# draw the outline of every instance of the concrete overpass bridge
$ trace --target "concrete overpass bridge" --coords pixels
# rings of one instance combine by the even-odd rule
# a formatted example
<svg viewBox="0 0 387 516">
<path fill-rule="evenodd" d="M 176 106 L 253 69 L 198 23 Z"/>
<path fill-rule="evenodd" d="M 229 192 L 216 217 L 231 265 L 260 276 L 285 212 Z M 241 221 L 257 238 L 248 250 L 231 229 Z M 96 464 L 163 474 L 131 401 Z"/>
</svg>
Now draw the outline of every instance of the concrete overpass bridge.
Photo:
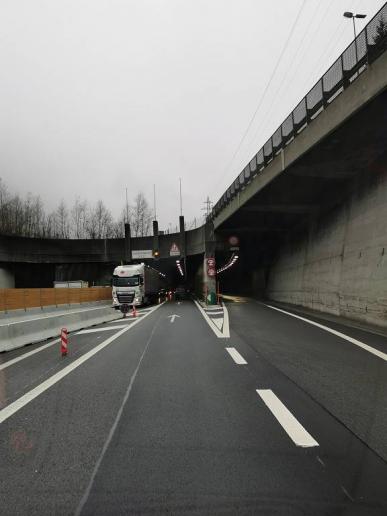
<svg viewBox="0 0 387 516">
<path fill-rule="evenodd" d="M 131 238 L 129 226 L 123 239 L 87 240 L 46 240 L 11 237 L 0 237 L 0 267 L 4 283 L 16 280 L 16 286 L 42 286 L 56 279 L 87 279 L 91 282 L 108 282 L 114 265 L 123 261 L 129 261 L 141 251 L 159 252 L 158 268 L 170 273 L 177 283 L 176 256 L 171 256 L 171 246 L 176 243 L 187 268 L 189 282 L 212 281 L 206 275 L 203 257 L 216 255 L 218 264 L 226 263 L 231 254 L 229 236 L 237 236 L 240 241 L 240 259 L 235 266 L 219 275 L 222 290 L 261 296 L 277 301 L 296 304 L 385 326 L 387 322 L 387 263 L 385 259 L 387 206 L 387 169 L 386 165 L 387 133 L 387 38 L 378 38 L 377 29 L 382 19 L 387 20 L 387 4 L 379 12 L 301 101 L 240 173 L 216 204 L 206 225 L 191 231 L 184 231 L 184 219 L 180 217 L 180 233 L 160 235 L 155 221 L 151 237 Z"/>
<path fill-rule="evenodd" d="M 237 177 L 213 208 L 212 219 L 217 235 L 239 235 L 241 240 L 241 259 L 238 274 L 226 275 L 226 288 L 233 291 L 248 284 L 255 294 L 274 300 L 299 305 L 387 326 L 387 263 L 385 259 L 387 244 L 387 86 L 387 37 L 377 39 L 376 28 L 382 19 L 387 20 L 386 4 L 301 101 Z"/>
</svg>

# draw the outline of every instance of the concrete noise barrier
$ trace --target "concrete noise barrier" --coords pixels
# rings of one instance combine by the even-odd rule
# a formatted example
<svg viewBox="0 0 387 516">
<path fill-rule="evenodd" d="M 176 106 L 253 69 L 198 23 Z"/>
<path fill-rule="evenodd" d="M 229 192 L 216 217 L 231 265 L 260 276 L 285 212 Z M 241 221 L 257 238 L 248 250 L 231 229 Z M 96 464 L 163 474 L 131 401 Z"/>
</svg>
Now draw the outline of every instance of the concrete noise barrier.
<svg viewBox="0 0 387 516">
<path fill-rule="evenodd" d="M 38 318 L 6 323 L 0 325 L 0 352 L 7 351 L 54 337 L 59 337 L 61 328 L 66 327 L 69 332 L 75 331 L 87 327 L 117 319 L 118 315 L 116 311 L 109 306 L 104 306 L 75 312 L 48 315 Z"/>
</svg>

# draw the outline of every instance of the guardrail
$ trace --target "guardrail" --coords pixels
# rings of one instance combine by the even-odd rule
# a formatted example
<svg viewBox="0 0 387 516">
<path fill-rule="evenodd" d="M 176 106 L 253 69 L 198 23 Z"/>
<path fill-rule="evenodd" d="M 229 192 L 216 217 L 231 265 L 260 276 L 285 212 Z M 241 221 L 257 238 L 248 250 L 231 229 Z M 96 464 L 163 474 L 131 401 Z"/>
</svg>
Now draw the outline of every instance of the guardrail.
<svg viewBox="0 0 387 516">
<path fill-rule="evenodd" d="M 0 312 L 6 312 L 10 310 L 36 308 L 48 306 L 54 306 L 86 303 L 111 299 L 112 293 L 111 287 L 94 287 L 90 288 L 51 288 L 11 289 L 0 289 Z"/>
<path fill-rule="evenodd" d="M 383 6 L 356 38 L 344 51 L 293 110 L 242 171 L 218 201 L 213 208 L 210 216 L 211 220 L 234 198 L 237 193 L 268 165 L 281 150 L 293 141 L 302 130 L 310 123 L 345 89 L 378 57 L 387 50 L 387 2 Z"/>
</svg>

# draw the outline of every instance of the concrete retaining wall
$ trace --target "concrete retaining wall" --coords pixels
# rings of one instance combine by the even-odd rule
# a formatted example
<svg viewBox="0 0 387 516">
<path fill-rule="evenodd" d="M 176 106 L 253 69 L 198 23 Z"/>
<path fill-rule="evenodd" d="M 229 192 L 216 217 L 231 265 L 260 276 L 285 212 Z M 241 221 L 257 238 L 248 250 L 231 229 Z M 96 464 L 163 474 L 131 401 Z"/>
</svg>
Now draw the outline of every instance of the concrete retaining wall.
<svg viewBox="0 0 387 516">
<path fill-rule="evenodd" d="M 119 318 L 120 314 L 109 306 L 105 306 L 91 307 L 85 310 L 80 310 L 75 308 L 65 313 L 52 313 L 44 315 L 38 315 L 34 318 L 18 319 L 12 322 L 0 321 L 0 352 L 7 351 L 32 343 L 42 341 L 49 338 L 59 336 L 61 327 L 66 327 L 69 331 L 73 331 Z"/>
<path fill-rule="evenodd" d="M 352 194 L 341 206 L 328 214 L 311 218 L 308 233 L 297 237 L 291 233 L 288 237 L 288 243 L 284 245 L 277 260 L 270 268 L 266 295 L 269 299 L 303 306 L 387 328 L 387 170 L 384 164 L 382 169 L 367 170 L 352 188 Z"/>
</svg>

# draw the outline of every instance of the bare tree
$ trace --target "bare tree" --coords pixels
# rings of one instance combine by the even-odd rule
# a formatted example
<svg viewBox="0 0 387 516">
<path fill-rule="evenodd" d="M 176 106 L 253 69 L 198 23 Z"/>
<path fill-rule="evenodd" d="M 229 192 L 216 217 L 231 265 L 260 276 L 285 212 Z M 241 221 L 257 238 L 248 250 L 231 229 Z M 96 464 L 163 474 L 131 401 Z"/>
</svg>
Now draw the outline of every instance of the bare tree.
<svg viewBox="0 0 387 516">
<path fill-rule="evenodd" d="M 150 234 L 151 225 L 152 219 L 152 213 L 150 209 L 149 205 L 143 193 L 139 192 L 135 198 L 133 207 L 131 209 L 131 219 L 132 235 L 136 237 L 141 236 L 146 236 Z"/>
<path fill-rule="evenodd" d="M 42 201 L 39 196 L 35 196 L 29 193 L 25 198 L 10 192 L 0 177 L 0 233 L 14 235 L 49 238 L 124 238 L 124 224 L 126 220 L 126 206 L 123 210 L 119 219 L 115 221 L 111 213 L 102 200 L 98 201 L 94 207 L 90 207 L 85 200 L 76 199 L 70 211 L 70 213 L 63 199 L 55 211 L 51 213 L 46 212 Z M 130 209 L 130 220 L 133 236 L 145 236 L 151 233 L 152 212 L 144 195 L 141 191 L 135 198 L 134 204 Z"/>
<path fill-rule="evenodd" d="M 55 236 L 55 215 L 56 214 L 53 213 L 46 215 L 45 216 L 42 226 L 40 236 L 44 238 L 54 238 Z"/>
<path fill-rule="evenodd" d="M 63 199 L 62 199 L 59 205 L 54 214 L 55 228 L 54 232 L 56 237 L 65 239 L 69 238 L 70 234 L 69 214 L 66 206 Z"/>
<path fill-rule="evenodd" d="M 0 177 L 0 229 L 1 233 L 5 233 L 9 232 L 9 196 L 8 189 Z"/>
<path fill-rule="evenodd" d="M 122 211 L 120 218 L 112 224 L 111 238 L 124 238 L 125 234 L 125 224 L 127 216 L 126 215 L 126 206 Z"/>
<path fill-rule="evenodd" d="M 88 208 L 87 201 L 81 201 L 77 198 L 74 203 L 73 207 L 71 211 L 71 233 L 73 237 L 78 239 L 82 238 L 86 238 L 87 234 L 86 227 Z"/>
<path fill-rule="evenodd" d="M 106 208 L 102 200 L 99 200 L 93 209 L 88 210 L 88 213 L 86 221 L 86 233 L 88 238 L 107 238 L 111 235 L 112 231 L 113 222 L 113 218 L 110 211 Z"/>
</svg>

